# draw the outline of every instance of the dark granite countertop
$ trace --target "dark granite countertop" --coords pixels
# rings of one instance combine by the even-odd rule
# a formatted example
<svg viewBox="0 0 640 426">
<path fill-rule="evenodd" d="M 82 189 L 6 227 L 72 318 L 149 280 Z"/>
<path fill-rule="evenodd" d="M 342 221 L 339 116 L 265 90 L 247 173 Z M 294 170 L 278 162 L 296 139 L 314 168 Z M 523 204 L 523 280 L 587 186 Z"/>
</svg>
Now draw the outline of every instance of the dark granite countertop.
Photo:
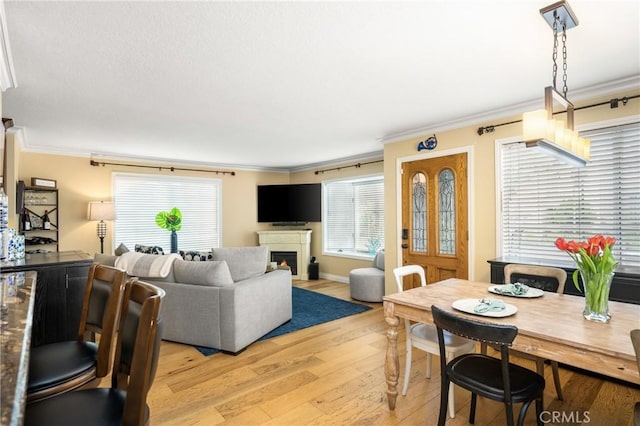
<svg viewBox="0 0 640 426">
<path fill-rule="evenodd" d="M 32 271 L 5 273 L 0 274 L 2 296 L 0 302 L 0 363 L 1 367 L 0 378 L 0 425 L 23 425 L 23 420 L 28 370 L 29 351 L 35 295 L 36 273 Z"/>
</svg>

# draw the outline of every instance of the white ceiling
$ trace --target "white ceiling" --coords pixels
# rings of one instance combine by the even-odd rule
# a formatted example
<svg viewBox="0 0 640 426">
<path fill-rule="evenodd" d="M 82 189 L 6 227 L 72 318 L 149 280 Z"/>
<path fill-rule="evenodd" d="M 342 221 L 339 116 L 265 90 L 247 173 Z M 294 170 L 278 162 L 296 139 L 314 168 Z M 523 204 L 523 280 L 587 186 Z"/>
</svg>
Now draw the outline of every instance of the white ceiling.
<svg viewBox="0 0 640 426">
<path fill-rule="evenodd" d="M 514 0 L 433 0 L 418 2 L 379 1 L 273 2 L 99 1 L 5 1 L 6 20 L 18 86 L 3 93 L 3 114 L 24 129 L 24 148 L 28 151 L 175 161 L 184 163 L 291 169 L 346 158 L 358 158 L 383 149 L 382 142 L 421 131 L 435 132 L 464 122 L 486 124 L 479 121 L 525 111 L 532 104 L 542 106 L 543 88 L 551 84 L 553 33 L 538 11 L 554 1 Z M 619 84 L 638 88 L 640 72 L 640 0 L 596 1 L 570 0 L 581 24 L 567 32 L 569 99 L 593 86 Z"/>
</svg>

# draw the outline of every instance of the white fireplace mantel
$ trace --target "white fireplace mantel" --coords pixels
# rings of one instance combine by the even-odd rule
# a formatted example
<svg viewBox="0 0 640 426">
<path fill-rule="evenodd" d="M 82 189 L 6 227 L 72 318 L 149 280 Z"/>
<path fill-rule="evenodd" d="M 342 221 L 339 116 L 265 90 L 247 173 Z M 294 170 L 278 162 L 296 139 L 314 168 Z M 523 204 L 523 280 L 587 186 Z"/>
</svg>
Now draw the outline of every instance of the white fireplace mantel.
<svg viewBox="0 0 640 426">
<path fill-rule="evenodd" d="M 259 243 L 261 246 L 265 245 L 269 247 L 269 258 L 271 255 L 271 251 L 287 251 L 296 252 L 297 256 L 297 275 L 294 275 L 293 278 L 303 280 L 309 280 L 307 266 L 310 262 L 310 246 L 312 230 L 270 230 L 268 231 L 258 231 Z"/>
</svg>

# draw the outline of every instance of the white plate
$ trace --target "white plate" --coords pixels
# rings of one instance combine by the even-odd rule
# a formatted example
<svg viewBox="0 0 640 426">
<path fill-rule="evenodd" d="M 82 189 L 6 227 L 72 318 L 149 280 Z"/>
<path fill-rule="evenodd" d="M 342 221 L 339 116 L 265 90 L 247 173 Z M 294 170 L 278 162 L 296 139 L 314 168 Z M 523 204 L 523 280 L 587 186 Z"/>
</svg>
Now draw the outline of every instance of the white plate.
<svg viewBox="0 0 640 426">
<path fill-rule="evenodd" d="M 513 305 L 505 303 L 505 308 L 503 311 L 499 311 L 475 312 L 474 309 L 480 302 L 481 299 L 461 299 L 453 302 L 451 306 L 455 309 L 463 312 L 481 316 L 490 317 L 505 317 L 513 315 L 517 312 L 517 308 Z"/>
<path fill-rule="evenodd" d="M 544 296 L 544 291 L 540 289 L 530 287 L 526 294 L 520 295 L 514 295 L 505 293 L 501 293 L 495 290 L 505 285 L 493 285 L 488 288 L 489 292 L 500 295 L 509 297 L 526 298 L 535 298 Z"/>
</svg>

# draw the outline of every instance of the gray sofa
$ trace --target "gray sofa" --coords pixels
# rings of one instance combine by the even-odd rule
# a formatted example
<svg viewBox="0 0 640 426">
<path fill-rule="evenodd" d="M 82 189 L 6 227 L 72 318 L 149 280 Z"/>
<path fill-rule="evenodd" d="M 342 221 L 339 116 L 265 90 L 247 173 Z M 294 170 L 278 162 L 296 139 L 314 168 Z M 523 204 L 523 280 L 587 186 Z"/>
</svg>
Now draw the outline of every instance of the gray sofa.
<svg viewBox="0 0 640 426">
<path fill-rule="evenodd" d="M 163 308 L 164 322 L 163 339 L 183 343 L 214 348 L 231 353 L 236 353 L 292 318 L 292 279 L 290 270 L 278 270 L 266 272 L 268 247 L 260 246 L 213 249 L 212 256 L 208 256 L 206 261 L 183 260 L 179 258 L 173 260 L 169 273 L 163 277 L 146 277 L 136 274 L 140 279 L 154 284 L 167 291 Z M 116 265 L 125 265 L 124 258 L 130 254 L 124 253 L 118 261 L 116 256 L 96 255 L 95 262 Z M 145 256 L 153 256 L 160 261 L 157 255 L 140 254 L 140 262 L 150 259 Z M 122 267 L 131 271 L 136 269 Z"/>
</svg>

